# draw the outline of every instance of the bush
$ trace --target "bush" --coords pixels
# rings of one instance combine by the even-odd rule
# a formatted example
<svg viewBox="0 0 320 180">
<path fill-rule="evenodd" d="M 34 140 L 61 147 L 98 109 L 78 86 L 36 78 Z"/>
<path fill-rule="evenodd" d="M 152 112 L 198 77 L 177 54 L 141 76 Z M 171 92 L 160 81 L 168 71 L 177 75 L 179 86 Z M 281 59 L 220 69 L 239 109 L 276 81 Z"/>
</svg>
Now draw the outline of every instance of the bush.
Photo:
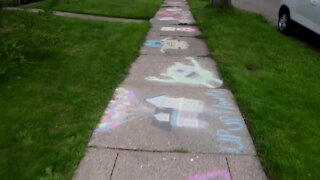
<svg viewBox="0 0 320 180">
<path fill-rule="evenodd" d="M 0 75 L 4 75 L 9 69 L 16 67 L 26 61 L 24 56 L 23 54 L 23 50 L 24 46 L 22 44 L 15 40 L 11 40 L 9 41 L 5 41 L 0 44 L 1 53 L 0 56 Z"/>
</svg>

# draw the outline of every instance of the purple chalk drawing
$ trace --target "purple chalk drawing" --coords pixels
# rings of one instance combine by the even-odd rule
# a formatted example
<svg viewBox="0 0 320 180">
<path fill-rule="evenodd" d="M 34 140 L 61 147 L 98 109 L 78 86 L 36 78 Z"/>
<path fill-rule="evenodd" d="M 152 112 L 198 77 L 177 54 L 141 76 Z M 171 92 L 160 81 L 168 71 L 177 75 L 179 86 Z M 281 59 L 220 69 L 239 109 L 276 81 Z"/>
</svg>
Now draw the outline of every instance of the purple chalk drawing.
<svg viewBox="0 0 320 180">
<path fill-rule="evenodd" d="M 115 94 L 113 100 L 111 100 L 108 106 L 100 120 L 100 122 L 95 130 L 96 134 L 98 132 L 103 132 L 116 128 L 123 123 L 127 121 L 128 109 L 128 108 L 132 103 L 132 102 L 135 98 L 135 96 L 133 92 L 123 88 L 120 88 L 116 89 Z"/>
<path fill-rule="evenodd" d="M 201 174 L 196 175 L 194 176 L 188 177 L 188 180 L 231 180 L 231 178 L 230 173 L 226 170 L 215 170 L 213 171 Z"/>
</svg>

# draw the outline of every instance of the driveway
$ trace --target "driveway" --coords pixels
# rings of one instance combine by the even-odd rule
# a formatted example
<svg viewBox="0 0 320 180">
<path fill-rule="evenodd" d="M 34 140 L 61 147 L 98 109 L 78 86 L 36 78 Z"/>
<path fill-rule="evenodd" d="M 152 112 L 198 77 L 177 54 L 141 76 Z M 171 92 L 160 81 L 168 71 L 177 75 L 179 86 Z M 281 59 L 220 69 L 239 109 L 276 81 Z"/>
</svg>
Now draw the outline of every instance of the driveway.
<svg viewBox="0 0 320 180">
<path fill-rule="evenodd" d="M 278 17 L 277 17 L 280 1 L 281 0 L 232 0 L 232 4 L 236 7 L 252 12 L 261 14 L 262 15 L 273 25 L 276 26 Z"/>
</svg>

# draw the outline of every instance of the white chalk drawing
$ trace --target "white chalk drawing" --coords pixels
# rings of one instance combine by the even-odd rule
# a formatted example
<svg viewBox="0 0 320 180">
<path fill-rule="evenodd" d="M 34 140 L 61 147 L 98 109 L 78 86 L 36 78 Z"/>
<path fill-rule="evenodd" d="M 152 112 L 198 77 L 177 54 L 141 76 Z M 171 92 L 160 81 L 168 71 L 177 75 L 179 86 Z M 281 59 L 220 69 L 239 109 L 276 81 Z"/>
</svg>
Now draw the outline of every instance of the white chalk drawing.
<svg viewBox="0 0 320 180">
<path fill-rule="evenodd" d="M 184 10 L 182 8 L 178 8 L 174 7 L 175 8 L 167 8 L 164 10 L 171 12 L 175 12 Z"/>
<path fill-rule="evenodd" d="M 177 32 L 175 31 L 180 32 L 182 32 L 193 33 L 198 31 L 197 28 L 191 27 L 180 27 L 182 28 L 178 27 L 161 27 L 161 31 L 170 32 Z"/>
<path fill-rule="evenodd" d="M 146 80 L 164 83 L 181 83 L 191 85 L 202 85 L 209 88 L 215 88 L 220 87 L 223 83 L 223 81 L 221 80 L 212 73 L 210 71 L 203 69 L 195 59 L 196 58 L 190 57 L 185 58 L 189 60 L 192 62 L 192 65 L 187 65 L 177 62 L 173 65 L 167 68 L 166 73 L 159 74 L 167 78 L 158 78 L 154 76 L 150 76 L 145 78 Z"/>
<path fill-rule="evenodd" d="M 185 41 L 176 39 L 169 37 L 161 40 L 149 40 L 145 41 L 144 45 L 148 47 L 156 48 L 160 48 L 160 52 L 165 53 L 167 49 L 168 50 L 184 50 L 189 48 L 189 44 Z"/>
<path fill-rule="evenodd" d="M 129 106 L 131 105 L 133 100 L 135 99 L 135 95 L 133 92 L 128 90 L 124 88 L 120 88 L 116 89 L 115 94 L 113 100 L 110 101 L 108 106 L 104 112 L 103 116 L 101 117 L 100 122 L 95 130 L 95 133 L 103 132 L 116 128 L 123 123 L 127 121 L 128 111 Z"/>
<path fill-rule="evenodd" d="M 175 98 L 169 97 L 165 95 L 160 96 L 152 97 L 146 99 L 145 101 L 156 108 L 155 112 L 154 117 L 157 122 L 165 123 L 170 125 L 170 127 L 176 127 L 197 128 L 206 128 L 207 123 L 204 119 L 204 103 L 201 101 L 192 99 L 180 98 Z"/>
<path fill-rule="evenodd" d="M 244 149 L 244 145 L 243 145 L 241 137 L 233 135 L 229 132 L 223 129 L 219 129 L 216 134 L 218 138 L 220 146 L 219 144 L 219 147 L 221 152 L 228 153 L 242 153 Z M 225 143 L 225 145 L 221 145 L 220 143 Z M 232 144 L 232 146 L 229 145 Z M 228 144 L 229 146 L 226 145 Z"/>
</svg>

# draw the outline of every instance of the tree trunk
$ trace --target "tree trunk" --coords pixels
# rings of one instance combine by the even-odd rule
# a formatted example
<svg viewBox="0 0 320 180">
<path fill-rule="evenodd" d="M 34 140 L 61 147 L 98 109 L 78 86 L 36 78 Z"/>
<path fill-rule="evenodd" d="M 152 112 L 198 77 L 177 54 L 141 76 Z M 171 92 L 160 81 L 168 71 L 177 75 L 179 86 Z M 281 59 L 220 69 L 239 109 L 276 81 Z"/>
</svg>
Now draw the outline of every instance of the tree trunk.
<svg viewBox="0 0 320 180">
<path fill-rule="evenodd" d="M 211 0 L 212 2 L 213 7 L 230 7 L 231 5 L 231 0 Z"/>
</svg>

